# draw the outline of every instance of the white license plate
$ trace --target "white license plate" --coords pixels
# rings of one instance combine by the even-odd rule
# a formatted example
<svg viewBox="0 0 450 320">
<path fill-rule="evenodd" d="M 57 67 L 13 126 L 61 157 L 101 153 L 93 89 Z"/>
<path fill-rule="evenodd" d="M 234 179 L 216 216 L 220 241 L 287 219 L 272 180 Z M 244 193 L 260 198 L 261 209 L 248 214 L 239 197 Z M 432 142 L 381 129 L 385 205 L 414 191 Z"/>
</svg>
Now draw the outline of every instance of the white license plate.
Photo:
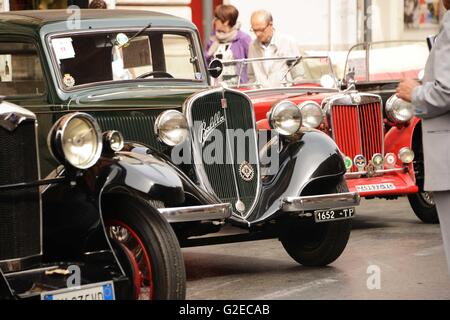
<svg viewBox="0 0 450 320">
<path fill-rule="evenodd" d="M 381 184 L 363 185 L 357 185 L 356 188 L 357 192 L 361 192 L 380 191 L 384 191 L 395 190 L 396 188 L 394 184 L 390 183 L 383 183 L 385 184 Z"/>
<path fill-rule="evenodd" d="M 113 281 L 108 282 L 100 283 L 73 288 L 64 289 L 50 292 L 46 292 L 41 294 L 41 300 L 115 300 L 114 288 Z"/>
<path fill-rule="evenodd" d="M 317 210 L 314 212 L 315 220 L 318 223 L 323 222 L 327 222 L 339 220 L 349 219 L 353 217 L 355 213 L 355 209 L 353 208 L 349 208 L 345 209 L 325 210 Z"/>
</svg>

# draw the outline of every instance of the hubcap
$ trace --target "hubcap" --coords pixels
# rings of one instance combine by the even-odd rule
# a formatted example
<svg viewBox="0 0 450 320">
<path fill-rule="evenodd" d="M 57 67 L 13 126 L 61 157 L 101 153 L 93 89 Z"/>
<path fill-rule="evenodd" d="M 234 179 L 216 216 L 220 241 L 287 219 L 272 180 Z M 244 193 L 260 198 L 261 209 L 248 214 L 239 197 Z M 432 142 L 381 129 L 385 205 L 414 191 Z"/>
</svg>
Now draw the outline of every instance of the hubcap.
<svg viewBox="0 0 450 320">
<path fill-rule="evenodd" d="M 153 290 L 152 271 L 150 261 L 141 241 L 137 235 L 127 226 L 122 226 L 117 222 L 115 223 L 111 223 L 108 229 L 109 236 L 121 243 L 131 252 L 138 266 L 141 281 L 139 291 L 139 300 L 145 300 L 152 299 Z"/>
<path fill-rule="evenodd" d="M 420 194 L 422 198 L 428 205 L 433 206 L 435 205 L 435 202 L 432 194 L 428 192 L 421 192 Z"/>
</svg>

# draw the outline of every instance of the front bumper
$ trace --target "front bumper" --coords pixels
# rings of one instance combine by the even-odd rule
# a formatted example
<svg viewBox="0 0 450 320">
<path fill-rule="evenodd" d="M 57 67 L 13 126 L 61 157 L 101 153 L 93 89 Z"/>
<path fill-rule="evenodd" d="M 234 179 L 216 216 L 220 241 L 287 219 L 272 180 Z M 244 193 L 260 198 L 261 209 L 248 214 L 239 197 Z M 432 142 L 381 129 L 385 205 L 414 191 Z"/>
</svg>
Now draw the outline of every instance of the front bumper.
<svg viewBox="0 0 450 320">
<path fill-rule="evenodd" d="M 229 218 L 232 214 L 232 206 L 228 203 L 223 204 L 218 204 L 210 205 L 196 206 L 173 208 L 163 208 L 158 210 L 166 219 L 170 223 L 191 222 L 196 221 L 200 221 L 221 220 Z"/>
<path fill-rule="evenodd" d="M 419 191 L 414 178 L 409 172 L 408 168 L 397 168 L 390 171 L 386 170 L 382 172 L 377 172 L 375 176 L 368 177 L 364 172 L 360 173 L 356 173 L 346 174 L 346 179 L 348 187 L 351 192 L 358 192 L 363 197 L 375 197 L 398 196 L 416 193 Z"/>
<path fill-rule="evenodd" d="M 282 201 L 282 205 L 281 210 L 284 212 L 292 212 L 321 210 L 349 208 L 350 207 L 358 206 L 360 202 L 360 197 L 358 193 L 354 192 L 347 193 L 343 193 L 333 194 L 314 196 L 294 197 L 290 197 L 286 198 Z"/>
</svg>

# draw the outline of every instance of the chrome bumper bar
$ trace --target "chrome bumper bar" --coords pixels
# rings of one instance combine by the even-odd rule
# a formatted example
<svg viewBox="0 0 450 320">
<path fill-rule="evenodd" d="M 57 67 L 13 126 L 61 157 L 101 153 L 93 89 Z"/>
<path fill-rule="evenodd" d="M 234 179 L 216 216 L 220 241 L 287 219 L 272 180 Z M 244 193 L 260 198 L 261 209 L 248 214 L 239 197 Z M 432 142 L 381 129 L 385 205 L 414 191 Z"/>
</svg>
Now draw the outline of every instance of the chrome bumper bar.
<svg viewBox="0 0 450 320">
<path fill-rule="evenodd" d="M 184 207 L 174 208 L 163 208 L 158 210 L 166 219 L 170 223 L 188 222 L 197 221 L 220 220 L 228 218 L 232 215 L 232 206 L 228 203 L 223 204 L 219 204 L 199 206 Z"/>
<path fill-rule="evenodd" d="M 403 168 L 397 168 L 389 169 L 375 170 L 374 172 L 370 173 L 370 177 L 371 177 L 388 173 L 401 172 L 409 171 L 408 170 L 407 166 Z M 367 171 L 363 171 L 359 172 L 349 172 L 345 174 L 345 178 L 349 179 L 354 178 L 359 178 L 362 176 L 368 176 L 369 178 L 369 172 Z"/>
<path fill-rule="evenodd" d="M 358 206 L 360 202 L 360 197 L 358 193 L 353 192 L 351 193 L 345 193 L 333 194 L 314 196 L 294 197 L 290 197 L 286 198 L 282 201 L 282 211 L 287 212 L 310 211 L 318 210 L 335 209 L 347 208 L 351 207 Z"/>
</svg>

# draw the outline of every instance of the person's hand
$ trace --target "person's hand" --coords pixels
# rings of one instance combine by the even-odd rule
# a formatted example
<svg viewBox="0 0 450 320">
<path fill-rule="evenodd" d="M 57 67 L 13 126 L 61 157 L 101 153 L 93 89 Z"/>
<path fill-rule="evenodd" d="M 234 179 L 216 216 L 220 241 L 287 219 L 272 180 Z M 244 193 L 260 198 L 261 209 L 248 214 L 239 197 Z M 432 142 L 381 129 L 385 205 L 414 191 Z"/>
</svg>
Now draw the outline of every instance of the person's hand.
<svg viewBox="0 0 450 320">
<path fill-rule="evenodd" d="M 402 99 L 408 102 L 411 102 L 412 98 L 412 93 L 415 88 L 421 85 L 420 84 L 420 83 L 415 80 L 409 79 L 402 81 L 397 88 L 396 91 L 397 96 Z"/>
</svg>

